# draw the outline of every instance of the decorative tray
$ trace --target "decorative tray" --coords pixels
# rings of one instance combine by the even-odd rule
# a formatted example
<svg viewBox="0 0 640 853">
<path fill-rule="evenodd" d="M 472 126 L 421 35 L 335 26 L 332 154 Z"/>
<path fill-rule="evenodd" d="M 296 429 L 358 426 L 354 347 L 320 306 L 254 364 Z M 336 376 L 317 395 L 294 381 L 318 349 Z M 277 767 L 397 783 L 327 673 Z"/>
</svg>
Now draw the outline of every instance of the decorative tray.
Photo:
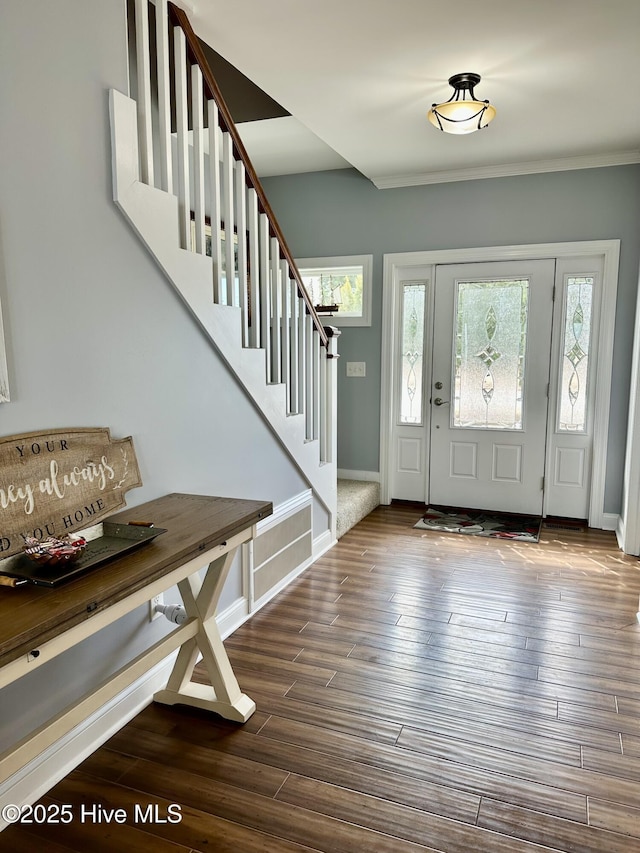
<svg viewBox="0 0 640 853">
<path fill-rule="evenodd" d="M 83 531 L 83 536 L 87 541 L 86 548 L 80 557 L 71 561 L 50 566 L 35 563 L 26 554 L 19 554 L 0 560 L 0 575 L 27 581 L 38 585 L 55 586 L 122 555 L 152 540 L 167 530 L 146 525 L 120 524 L 105 521 Z"/>
</svg>

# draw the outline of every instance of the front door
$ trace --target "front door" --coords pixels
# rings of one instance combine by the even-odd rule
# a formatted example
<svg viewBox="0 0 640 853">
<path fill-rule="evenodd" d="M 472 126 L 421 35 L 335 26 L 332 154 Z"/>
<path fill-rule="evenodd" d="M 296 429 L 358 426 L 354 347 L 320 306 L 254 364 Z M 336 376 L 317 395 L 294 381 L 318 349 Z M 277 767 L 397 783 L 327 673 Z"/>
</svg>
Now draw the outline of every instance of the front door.
<svg viewBox="0 0 640 853">
<path fill-rule="evenodd" d="M 542 513 L 555 261 L 541 260 L 450 265 L 437 266 L 435 280 L 434 323 L 432 372 L 429 499 L 431 504 L 536 514 Z"/>
</svg>

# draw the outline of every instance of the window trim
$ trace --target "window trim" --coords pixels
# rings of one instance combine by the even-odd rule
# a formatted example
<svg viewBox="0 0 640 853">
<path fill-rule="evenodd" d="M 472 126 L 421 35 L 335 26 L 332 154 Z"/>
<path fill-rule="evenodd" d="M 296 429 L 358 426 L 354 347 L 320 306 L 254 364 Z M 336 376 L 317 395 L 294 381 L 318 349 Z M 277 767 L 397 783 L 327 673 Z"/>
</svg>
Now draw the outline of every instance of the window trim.
<svg viewBox="0 0 640 853">
<path fill-rule="evenodd" d="M 340 316 L 339 312 L 331 316 L 319 316 L 323 325 L 350 327 L 348 326 L 358 327 L 371 326 L 372 286 L 372 277 L 373 255 L 354 255 L 352 256 L 341 256 L 306 258 L 296 258 L 295 262 L 302 277 L 302 271 L 306 269 L 321 270 L 339 269 L 345 267 L 361 266 L 363 279 L 363 297 L 362 314 L 358 316 Z"/>
</svg>

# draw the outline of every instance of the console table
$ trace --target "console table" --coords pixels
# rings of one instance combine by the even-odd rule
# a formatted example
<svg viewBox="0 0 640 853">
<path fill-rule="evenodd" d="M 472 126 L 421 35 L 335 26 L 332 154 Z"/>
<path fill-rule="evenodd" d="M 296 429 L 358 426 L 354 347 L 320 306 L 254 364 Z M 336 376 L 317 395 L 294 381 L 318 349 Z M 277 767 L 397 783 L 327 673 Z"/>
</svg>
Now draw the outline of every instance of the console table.
<svg viewBox="0 0 640 853">
<path fill-rule="evenodd" d="M 0 783 L 5 780 L 176 649 L 180 649 L 166 687 L 153 698 L 165 704 L 181 703 L 207 709 L 233 721 L 245 722 L 255 710 L 255 703 L 241 692 L 227 656 L 215 620 L 215 612 L 226 577 L 239 547 L 253 537 L 255 523 L 272 514 L 272 503 L 266 502 L 184 494 L 171 494 L 109 517 L 116 523 L 149 522 L 168 531 L 138 549 L 91 570 L 76 579 L 53 589 L 28 585 L 14 588 L 0 587 L 0 688 L 18 679 L 175 585 L 179 588 L 188 619 L 77 702 L 37 729 L 0 757 Z M 212 686 L 197 684 L 190 679 L 200 652 Z M 209 565 L 201 580 L 199 570 Z"/>
</svg>

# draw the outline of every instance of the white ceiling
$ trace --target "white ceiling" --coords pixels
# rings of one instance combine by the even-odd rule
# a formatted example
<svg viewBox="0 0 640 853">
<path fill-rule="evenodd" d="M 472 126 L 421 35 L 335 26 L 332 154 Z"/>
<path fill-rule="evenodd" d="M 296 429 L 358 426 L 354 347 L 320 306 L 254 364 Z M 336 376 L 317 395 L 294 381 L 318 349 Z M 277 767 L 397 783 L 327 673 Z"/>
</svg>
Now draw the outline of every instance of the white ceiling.
<svg viewBox="0 0 640 853">
<path fill-rule="evenodd" d="M 634 162 L 640 162 L 640 104 L 636 91 L 640 75 L 640 0 L 386 0 L 194 0 L 184 4 L 197 34 L 293 115 L 291 137 L 280 118 L 240 127 L 259 174 L 282 174 L 352 165 L 381 187 Z M 450 98 L 449 76 L 461 72 L 474 72 L 483 76 L 475 95 L 496 105 L 497 117 L 487 129 L 467 136 L 444 135 L 429 124 L 425 116 L 432 103 Z"/>
</svg>

